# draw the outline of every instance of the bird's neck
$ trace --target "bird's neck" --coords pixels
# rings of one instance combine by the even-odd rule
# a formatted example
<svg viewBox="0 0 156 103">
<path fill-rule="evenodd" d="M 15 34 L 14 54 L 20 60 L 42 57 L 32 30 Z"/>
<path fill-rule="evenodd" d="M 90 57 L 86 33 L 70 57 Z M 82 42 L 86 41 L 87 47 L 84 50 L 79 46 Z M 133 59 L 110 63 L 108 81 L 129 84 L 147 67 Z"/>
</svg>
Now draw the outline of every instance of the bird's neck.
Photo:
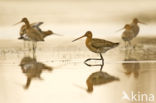
<svg viewBox="0 0 156 103">
<path fill-rule="evenodd" d="M 24 22 L 27 28 L 31 27 L 30 26 L 30 24 L 28 20 L 24 21 Z"/>
<path fill-rule="evenodd" d="M 87 37 L 86 40 L 86 45 L 90 44 L 90 43 L 92 39 L 92 37 Z"/>
<path fill-rule="evenodd" d="M 137 22 L 133 22 L 133 24 L 137 25 L 138 23 Z"/>
</svg>

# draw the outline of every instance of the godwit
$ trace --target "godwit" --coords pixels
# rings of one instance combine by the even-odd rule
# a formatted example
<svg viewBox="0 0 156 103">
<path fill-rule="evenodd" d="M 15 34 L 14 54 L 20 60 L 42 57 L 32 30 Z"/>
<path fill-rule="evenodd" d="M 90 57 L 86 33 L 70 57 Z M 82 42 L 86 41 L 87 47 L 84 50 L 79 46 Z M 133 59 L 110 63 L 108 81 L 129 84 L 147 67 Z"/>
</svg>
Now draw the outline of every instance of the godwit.
<svg viewBox="0 0 156 103">
<path fill-rule="evenodd" d="M 25 24 L 21 26 L 19 34 L 20 34 L 20 37 L 17 39 L 22 39 L 25 34 L 26 34 L 26 30 L 27 28 Z M 32 28 L 33 27 L 35 29 L 36 29 L 41 32 L 41 29 L 38 27 L 44 23 L 42 22 L 38 22 L 36 23 L 32 23 L 30 24 Z"/>
<path fill-rule="evenodd" d="M 26 33 L 26 37 L 24 39 L 32 41 L 33 45 L 33 56 L 35 57 L 36 48 L 38 40 L 39 41 L 44 41 L 44 39 L 42 33 L 38 30 L 31 26 L 27 18 L 24 18 L 19 22 L 16 24 L 23 22 L 24 22 L 26 26 L 26 31 L 25 29 Z"/>
<path fill-rule="evenodd" d="M 96 85 L 100 85 L 108 83 L 114 81 L 119 81 L 120 79 L 118 77 L 112 76 L 105 72 L 100 71 L 98 72 L 93 73 L 87 78 L 86 82 L 87 86 L 88 87 L 87 92 L 92 92 L 93 90 L 93 86 Z"/>
<path fill-rule="evenodd" d="M 144 24 L 144 23 L 140 21 L 136 18 L 135 17 L 130 25 L 132 29 L 132 30 L 134 33 L 134 39 L 138 34 L 139 32 L 139 28 L 138 23 Z"/>
<path fill-rule="evenodd" d="M 104 59 L 102 55 L 102 53 L 104 53 L 109 50 L 113 48 L 118 46 L 120 44 L 118 43 L 114 43 L 110 41 L 104 40 L 102 39 L 92 38 L 92 32 L 91 31 L 87 31 L 84 35 L 72 41 L 73 42 L 84 37 L 87 37 L 86 41 L 86 45 L 89 50 L 95 53 L 99 53 L 101 58 L 102 59 L 90 58 L 86 60 L 85 61 L 84 63 L 86 64 L 87 61 L 92 60 L 102 60 L 102 65 L 104 65 Z M 102 69 L 103 68 L 99 69 L 102 70 Z M 90 66 L 92 66 L 91 64 Z"/>
<path fill-rule="evenodd" d="M 130 46 L 131 42 L 129 42 L 133 39 L 134 35 L 134 33 L 131 26 L 128 24 L 127 23 L 124 27 L 125 31 L 122 33 L 122 37 L 121 37 L 125 42 L 125 48 L 126 46 L 126 42 L 128 42 Z"/>
<path fill-rule="evenodd" d="M 28 41 L 28 38 L 26 34 L 26 29 L 27 29 L 25 24 L 21 26 L 19 34 L 20 34 L 20 37 L 17 39 L 23 39 L 24 40 L 24 49 L 26 46 L 26 42 L 25 41 Z M 31 23 L 30 25 L 35 29 L 41 32 L 41 29 L 38 27 L 44 23 L 42 22 L 37 22 L 35 23 Z"/>
<path fill-rule="evenodd" d="M 26 74 L 27 78 L 27 80 L 26 84 L 24 88 L 27 89 L 29 88 L 31 81 L 33 78 L 37 78 L 42 79 L 40 75 L 41 75 L 42 71 L 45 70 L 52 71 L 52 68 L 42 63 L 36 61 L 36 59 L 29 57 L 25 57 L 21 60 L 20 65 L 23 73 Z"/>
<path fill-rule="evenodd" d="M 40 31 L 41 33 L 42 38 L 43 36 L 43 39 L 46 37 L 51 35 L 54 34 L 51 30 L 46 30 L 48 31 Z M 24 34 L 23 36 L 18 39 L 21 39 L 25 41 L 31 41 L 31 39 L 26 35 L 28 34 Z"/>
<path fill-rule="evenodd" d="M 26 26 L 26 30 L 25 30 L 28 37 L 31 41 L 36 41 L 34 42 L 39 41 L 44 41 L 43 36 L 42 38 L 42 33 L 31 26 L 27 18 L 23 18 L 19 23 L 24 22 Z M 17 24 L 18 24 L 18 23 L 17 22 Z"/>
</svg>

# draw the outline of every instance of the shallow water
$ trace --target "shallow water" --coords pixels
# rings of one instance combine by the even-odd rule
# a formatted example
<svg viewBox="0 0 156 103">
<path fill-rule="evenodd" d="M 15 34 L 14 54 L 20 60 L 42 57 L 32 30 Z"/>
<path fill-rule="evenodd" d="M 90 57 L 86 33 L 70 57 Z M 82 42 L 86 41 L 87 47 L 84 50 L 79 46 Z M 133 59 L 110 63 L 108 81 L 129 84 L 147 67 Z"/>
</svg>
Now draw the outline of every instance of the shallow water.
<svg viewBox="0 0 156 103">
<path fill-rule="evenodd" d="M 19 66 L 21 59 L 26 56 L 32 56 L 32 51 L 27 51 L 27 49 L 23 47 L 23 41 L 12 41 L 12 43 L 8 43 L 8 41 L 3 40 L 3 44 L 7 44 L 4 48 L 1 44 L 1 56 L 0 61 L 1 73 L 0 77 L 1 81 L 1 91 L 0 96 L 3 103 L 7 103 L 14 102 L 21 103 L 36 102 L 41 103 L 46 101 L 47 103 L 54 102 L 89 102 L 93 103 L 97 102 L 101 103 L 105 102 L 112 103 L 117 101 L 123 103 L 128 103 L 128 100 L 122 100 L 124 90 L 130 97 L 131 92 L 140 93 L 152 94 L 156 95 L 156 91 L 155 84 L 156 86 L 155 77 L 156 70 L 155 69 L 156 63 L 155 50 L 154 46 L 156 42 L 153 38 L 142 37 L 142 38 L 135 39 L 132 45 L 136 48 L 129 47 L 126 51 L 122 42 L 120 46 L 103 54 L 105 61 L 103 72 L 106 72 L 111 75 L 118 77 L 121 81 L 116 81 L 105 84 L 98 86 L 94 86 L 93 93 L 89 93 L 85 90 L 87 90 L 86 79 L 93 73 L 99 71 L 99 67 L 88 67 L 82 62 L 86 59 L 90 57 L 99 57 L 99 55 L 91 52 L 86 48 L 84 44 L 84 40 L 78 41 L 74 43 L 71 43 L 72 39 L 65 39 L 62 43 L 66 41 L 66 45 L 61 46 L 60 44 L 53 45 L 55 42 L 55 40 L 48 40 L 44 43 L 39 43 L 36 56 L 38 61 L 43 63 L 54 68 L 52 72 L 42 72 L 41 76 L 43 80 L 33 79 L 28 90 L 26 90 L 23 88 L 26 82 L 26 76 L 22 72 Z M 120 38 L 114 38 L 113 41 L 120 41 Z M 101 63 L 96 61 L 95 61 L 94 61 L 88 63 L 92 63 Z M 76 45 L 81 44 L 83 45 Z"/>
<path fill-rule="evenodd" d="M 63 103 L 61 102 L 70 103 L 119 103 L 155 103 L 155 101 L 148 101 L 147 102 L 145 96 L 143 101 L 135 101 L 123 99 L 123 93 L 127 93 L 130 98 L 133 91 L 139 98 L 142 94 L 146 94 L 147 99 L 149 100 L 151 94 L 156 95 L 156 80 L 155 82 L 156 74 L 155 66 L 156 68 L 156 39 L 155 35 L 156 33 L 154 21 L 155 21 L 155 16 L 153 12 L 156 8 L 156 4 L 154 0 L 144 1 L 140 0 L 136 1 L 129 0 L 113 1 L 105 1 L 101 0 L 97 1 L 72 1 L 55 1 L 54 2 L 48 1 L 32 1 L 34 2 L 26 1 L 0 1 L 0 42 L 0 95 L 0 103 L 44 103 L 42 102 L 50 103 Z M 44 30 L 51 29 L 57 33 L 62 34 L 62 36 L 51 36 L 46 38 L 45 42 L 39 42 L 37 47 L 36 56 L 37 61 L 47 65 L 53 68 L 52 72 L 46 71 L 41 72 L 42 81 L 38 78 L 32 80 L 29 89 L 24 89 L 27 80 L 26 76 L 22 71 L 19 65 L 22 59 L 28 56 L 32 57 L 31 43 L 18 40 L 17 39 L 19 35 L 19 29 L 21 25 L 12 26 L 23 17 L 28 17 L 31 22 L 44 21 L 44 25 L 40 27 Z M 105 63 L 102 71 L 120 79 L 120 81 L 114 81 L 99 85 L 94 86 L 92 93 L 87 92 L 87 86 L 86 82 L 93 73 L 99 72 L 100 66 L 93 67 L 89 67 L 83 63 L 88 58 L 99 58 L 99 55 L 91 52 L 85 47 L 84 39 L 74 42 L 71 41 L 89 30 L 93 32 L 94 37 L 101 38 L 115 42 L 120 42 L 119 46 L 103 54 Z M 140 31 L 138 37 L 132 41 L 132 46 L 125 49 L 124 42 L 120 39 L 121 33 L 115 31 L 122 28 L 125 23 L 129 23 L 133 17 L 137 17 L 146 23 L 148 25 L 140 25 Z M 96 83 L 100 82 L 104 79 L 97 73 L 93 79 L 97 79 Z M 95 64 L 99 64 L 102 62 L 96 61 L 95 60 L 87 63 Z M 98 76 L 100 77 L 98 82 Z"/>
</svg>

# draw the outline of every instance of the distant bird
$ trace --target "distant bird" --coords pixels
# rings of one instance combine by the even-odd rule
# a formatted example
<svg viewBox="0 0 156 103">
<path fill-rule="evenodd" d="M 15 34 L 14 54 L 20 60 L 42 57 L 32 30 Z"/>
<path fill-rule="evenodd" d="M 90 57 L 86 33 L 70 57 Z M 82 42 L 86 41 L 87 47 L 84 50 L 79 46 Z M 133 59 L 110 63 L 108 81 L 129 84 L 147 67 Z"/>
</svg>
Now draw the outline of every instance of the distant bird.
<svg viewBox="0 0 156 103">
<path fill-rule="evenodd" d="M 26 33 L 27 28 L 25 24 L 21 26 L 19 34 L 20 34 L 20 37 L 17 39 L 22 39 L 23 37 Z M 37 30 L 41 32 L 42 30 L 38 27 L 44 23 L 42 22 L 38 22 L 36 23 L 31 23 L 30 26 Z"/>
<path fill-rule="evenodd" d="M 120 37 L 124 40 L 122 41 L 125 41 L 125 45 L 127 48 L 126 42 L 128 42 L 130 46 L 131 42 L 132 38 L 133 40 L 134 34 L 134 33 L 131 26 L 128 24 L 127 23 L 124 27 L 125 31 L 122 33 L 122 37 Z"/>
<path fill-rule="evenodd" d="M 26 84 L 24 88 L 27 89 L 29 88 L 31 81 L 33 78 L 37 78 L 42 79 L 40 75 L 41 75 L 42 71 L 45 70 L 52 71 L 53 68 L 46 65 L 42 63 L 36 61 L 36 59 L 29 57 L 25 57 L 21 60 L 20 65 L 21 69 L 24 74 L 26 74 L 27 78 L 27 80 Z"/>
<path fill-rule="evenodd" d="M 87 31 L 84 35 L 74 40 L 73 41 L 73 42 L 84 37 L 87 37 L 86 41 L 86 45 L 89 50 L 95 53 L 99 53 L 101 58 L 101 59 L 90 58 L 84 61 L 86 62 L 90 60 L 102 60 L 102 65 L 104 65 L 104 60 L 102 54 L 103 53 L 104 53 L 109 50 L 113 48 L 118 46 L 120 44 L 118 43 L 113 43 L 113 42 L 102 39 L 92 38 L 92 32 L 91 31 Z M 102 68 L 101 69 L 102 71 Z"/>
<path fill-rule="evenodd" d="M 134 18 L 131 24 L 130 23 L 131 28 L 134 33 L 134 38 L 137 36 L 140 30 L 139 25 L 138 27 L 138 23 L 144 24 L 146 24 L 140 21 L 136 18 Z"/>
<path fill-rule="evenodd" d="M 101 85 L 114 81 L 119 81 L 120 79 L 118 77 L 112 76 L 105 72 L 100 71 L 98 72 L 93 73 L 87 78 L 86 82 L 87 86 L 88 87 L 87 92 L 93 92 L 93 86 L 96 85 Z"/>
<path fill-rule="evenodd" d="M 55 34 L 50 30 L 46 30 L 48 31 L 40 31 L 41 33 L 42 38 L 43 36 L 43 40 L 45 37 Z M 17 38 L 20 39 L 21 39 L 25 41 L 31 41 L 31 40 L 27 35 L 27 34 L 22 35 L 24 36 Z"/>
<path fill-rule="evenodd" d="M 37 30 L 42 34 L 43 38 L 44 38 L 50 35 L 55 34 L 57 33 L 53 33 L 51 30 L 43 31 L 39 26 L 43 24 L 43 22 L 38 22 L 36 23 L 29 24 L 32 25 L 30 26 Z M 20 28 L 20 37 L 17 39 L 22 39 L 27 41 L 31 41 L 31 39 L 27 36 L 26 31 L 27 29 L 25 24 L 21 26 L 23 27 Z"/>
<path fill-rule="evenodd" d="M 38 30 L 37 30 L 31 26 L 27 18 L 23 18 L 19 23 L 24 22 L 26 26 L 26 30 L 25 30 L 28 38 L 32 41 L 36 41 L 34 42 L 40 41 L 44 41 L 43 36 L 42 38 L 42 33 Z M 18 24 L 18 23 L 17 22 L 17 24 Z"/>
<path fill-rule="evenodd" d="M 23 22 L 25 23 L 25 27 L 22 27 L 25 29 L 21 29 L 25 31 L 22 31 L 26 34 L 24 38 L 21 39 L 26 40 L 32 41 L 33 45 L 33 56 L 35 59 L 35 56 L 37 44 L 38 41 L 44 41 L 43 34 L 39 31 L 41 30 L 36 29 L 32 26 L 31 25 L 28 20 L 27 18 L 21 18 L 23 19 L 19 22 L 15 24 L 17 24 Z M 37 25 L 39 25 L 43 24 L 41 23 L 39 24 Z M 22 35 L 24 35 L 23 33 Z"/>
</svg>

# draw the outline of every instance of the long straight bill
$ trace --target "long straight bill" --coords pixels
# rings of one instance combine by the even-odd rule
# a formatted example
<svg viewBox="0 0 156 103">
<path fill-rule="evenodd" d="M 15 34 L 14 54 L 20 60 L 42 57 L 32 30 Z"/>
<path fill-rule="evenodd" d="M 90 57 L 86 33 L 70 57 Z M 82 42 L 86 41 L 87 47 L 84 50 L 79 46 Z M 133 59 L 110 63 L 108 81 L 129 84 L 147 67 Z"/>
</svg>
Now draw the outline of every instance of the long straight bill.
<svg viewBox="0 0 156 103">
<path fill-rule="evenodd" d="M 141 24 L 142 24 L 146 25 L 147 24 L 141 21 L 137 21 Z"/>
<path fill-rule="evenodd" d="M 72 41 L 73 42 L 82 38 L 86 36 L 84 35 Z"/>
<path fill-rule="evenodd" d="M 63 34 L 55 33 L 52 34 L 58 36 L 63 36 Z"/>
<path fill-rule="evenodd" d="M 117 30 L 114 32 L 118 32 L 124 29 L 125 28 L 122 28 Z"/>
<path fill-rule="evenodd" d="M 17 25 L 21 23 L 21 22 L 22 21 L 18 22 L 15 24 L 13 25 Z"/>
</svg>

